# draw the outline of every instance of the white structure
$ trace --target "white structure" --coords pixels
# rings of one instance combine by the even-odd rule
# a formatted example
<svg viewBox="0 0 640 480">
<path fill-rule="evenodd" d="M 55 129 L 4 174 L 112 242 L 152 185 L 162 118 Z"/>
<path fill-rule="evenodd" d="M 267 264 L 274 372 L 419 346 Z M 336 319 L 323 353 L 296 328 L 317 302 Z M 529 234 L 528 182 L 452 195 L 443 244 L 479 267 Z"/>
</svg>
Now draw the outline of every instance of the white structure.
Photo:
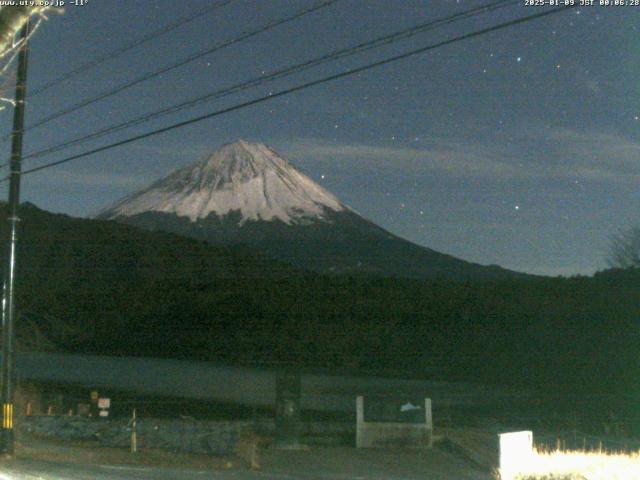
<svg viewBox="0 0 640 480">
<path fill-rule="evenodd" d="M 423 407 L 424 422 L 381 421 L 365 419 L 365 400 L 363 396 L 358 396 L 356 401 L 357 417 L 356 444 L 357 448 L 365 448 L 391 446 L 424 447 L 431 448 L 433 441 L 433 430 L 431 398 L 424 398 L 424 405 L 414 405 L 408 402 L 398 407 L 400 414 L 412 411 L 422 411 Z"/>
<path fill-rule="evenodd" d="M 519 471 L 526 471 L 526 468 L 530 463 L 533 456 L 533 436 L 532 431 L 523 431 L 519 432 L 514 432 L 499 434 L 500 460 L 500 474 L 502 479 L 512 479 Z"/>
</svg>

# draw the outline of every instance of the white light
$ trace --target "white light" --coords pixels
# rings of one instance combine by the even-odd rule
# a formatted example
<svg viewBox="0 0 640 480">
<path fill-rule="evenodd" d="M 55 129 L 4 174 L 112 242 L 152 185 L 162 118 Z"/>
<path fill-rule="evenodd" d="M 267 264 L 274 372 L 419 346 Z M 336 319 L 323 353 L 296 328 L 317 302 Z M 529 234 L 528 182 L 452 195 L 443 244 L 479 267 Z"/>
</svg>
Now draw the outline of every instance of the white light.
<svg viewBox="0 0 640 480">
<path fill-rule="evenodd" d="M 513 478 L 520 472 L 529 467 L 533 456 L 533 435 L 531 431 L 523 431 L 521 432 L 515 432 L 499 434 L 500 460 L 500 469 L 501 479 L 506 480 Z"/>
<path fill-rule="evenodd" d="M 513 480 L 521 478 L 583 478 L 591 480 L 637 480 L 640 476 L 640 452 L 625 454 L 620 454 L 601 452 L 568 451 L 543 452 L 532 449 L 533 437 L 531 431 L 500 434 L 500 467 L 499 472 L 501 480 Z"/>
</svg>

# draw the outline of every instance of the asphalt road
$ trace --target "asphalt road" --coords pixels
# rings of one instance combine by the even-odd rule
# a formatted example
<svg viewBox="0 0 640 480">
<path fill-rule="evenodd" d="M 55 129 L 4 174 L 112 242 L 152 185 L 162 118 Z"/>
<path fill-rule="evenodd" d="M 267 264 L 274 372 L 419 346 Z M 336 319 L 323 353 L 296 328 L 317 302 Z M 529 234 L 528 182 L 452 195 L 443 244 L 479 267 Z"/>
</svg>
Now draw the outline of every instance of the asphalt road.
<svg viewBox="0 0 640 480">
<path fill-rule="evenodd" d="M 85 464 L 23 460 L 6 461 L 0 464 L 0 480 L 190 480 L 216 479 L 251 480 L 366 480 L 494 480 L 493 476 L 451 453 L 437 449 L 414 451 L 360 450 L 352 448 L 325 447 L 307 452 L 291 451 L 273 451 L 264 456 L 262 470 L 252 471 L 239 464 L 228 469 L 197 470 L 161 468 L 150 466 L 121 466 L 100 464 L 90 465 Z"/>
<path fill-rule="evenodd" d="M 219 477 L 216 472 L 163 469 L 150 467 L 97 465 L 80 465 L 72 463 L 60 463 L 32 461 L 21 461 L 3 465 L 0 469 L 0 480 L 126 480 L 150 479 L 157 480 L 167 480 L 171 479 L 180 480 L 199 480 L 213 478 L 236 478 L 240 480 L 253 477 L 233 476 L 223 476 L 229 473 L 223 471 Z"/>
</svg>

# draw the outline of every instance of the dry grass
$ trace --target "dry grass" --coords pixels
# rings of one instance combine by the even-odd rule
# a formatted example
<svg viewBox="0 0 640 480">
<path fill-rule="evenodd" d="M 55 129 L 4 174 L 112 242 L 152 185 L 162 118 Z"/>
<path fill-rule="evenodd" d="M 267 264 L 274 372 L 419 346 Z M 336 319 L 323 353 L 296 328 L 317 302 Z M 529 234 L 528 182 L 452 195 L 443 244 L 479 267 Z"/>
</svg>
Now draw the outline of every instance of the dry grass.
<svg viewBox="0 0 640 480">
<path fill-rule="evenodd" d="M 92 441 L 58 441 L 48 438 L 44 439 L 37 436 L 23 435 L 21 441 L 16 442 L 16 458 L 22 460 L 31 460 L 67 463 L 119 465 L 136 466 L 151 466 L 176 469 L 223 470 L 232 468 L 236 459 L 184 453 L 155 449 L 142 449 L 133 455 L 128 449 L 104 447 Z"/>
<path fill-rule="evenodd" d="M 640 452 L 630 453 L 587 452 L 583 451 L 556 451 L 548 452 L 535 450 L 528 458 L 518 459 L 513 470 L 504 472 L 499 472 L 495 475 L 502 480 L 640 480 Z"/>
</svg>

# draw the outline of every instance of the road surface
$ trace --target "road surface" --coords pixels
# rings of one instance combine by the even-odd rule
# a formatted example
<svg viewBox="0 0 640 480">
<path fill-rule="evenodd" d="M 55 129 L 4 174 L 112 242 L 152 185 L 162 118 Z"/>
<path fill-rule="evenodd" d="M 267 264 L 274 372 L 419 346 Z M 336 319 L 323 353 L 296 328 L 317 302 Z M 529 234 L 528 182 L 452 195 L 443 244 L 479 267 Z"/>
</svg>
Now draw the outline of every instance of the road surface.
<svg viewBox="0 0 640 480">
<path fill-rule="evenodd" d="M 262 467 L 257 471 L 250 470 L 240 463 L 235 463 L 228 468 L 200 469 L 176 468 L 161 468 L 150 465 L 139 465 L 133 466 L 98 464 L 81 464 L 69 462 L 53 462 L 23 459 L 0 462 L 0 480 L 193 480 L 213 479 L 228 480 L 366 480 L 494 480 L 493 476 L 456 455 L 440 449 L 408 451 L 369 450 L 341 447 L 323 447 L 305 451 L 284 451 L 272 450 L 266 451 L 261 461 Z"/>
</svg>

